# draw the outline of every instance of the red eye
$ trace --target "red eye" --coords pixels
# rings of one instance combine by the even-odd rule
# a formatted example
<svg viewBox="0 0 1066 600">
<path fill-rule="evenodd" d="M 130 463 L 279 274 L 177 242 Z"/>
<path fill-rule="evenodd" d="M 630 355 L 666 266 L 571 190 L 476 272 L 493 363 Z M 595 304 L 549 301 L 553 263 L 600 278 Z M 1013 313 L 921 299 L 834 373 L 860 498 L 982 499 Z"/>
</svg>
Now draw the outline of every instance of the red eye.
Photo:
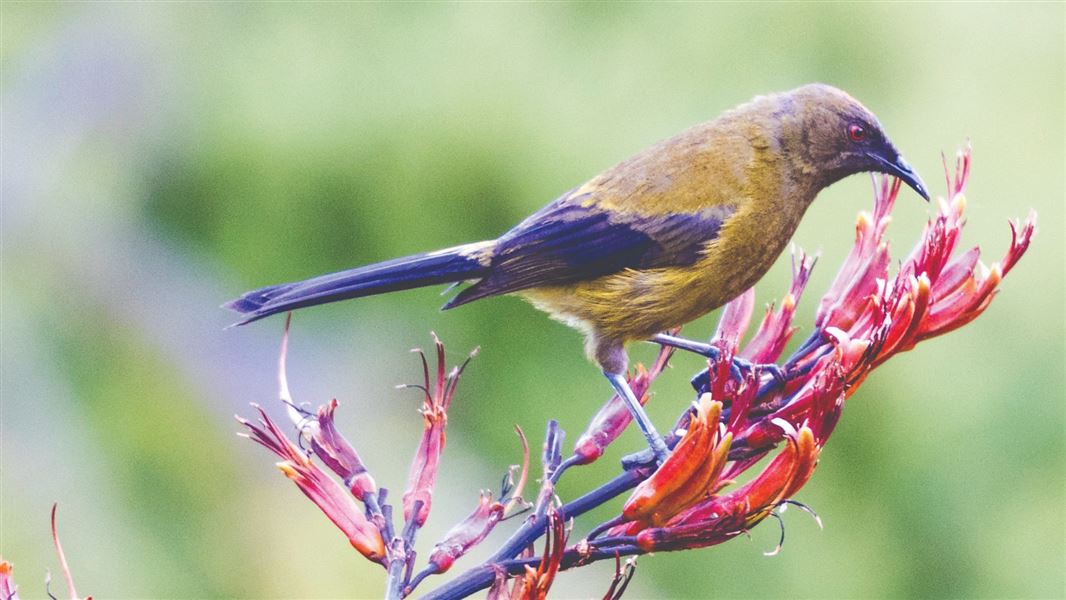
<svg viewBox="0 0 1066 600">
<path fill-rule="evenodd" d="M 851 140 L 855 142 L 863 142 L 866 138 L 866 131 L 861 125 L 853 124 L 848 127 L 848 134 Z"/>
</svg>

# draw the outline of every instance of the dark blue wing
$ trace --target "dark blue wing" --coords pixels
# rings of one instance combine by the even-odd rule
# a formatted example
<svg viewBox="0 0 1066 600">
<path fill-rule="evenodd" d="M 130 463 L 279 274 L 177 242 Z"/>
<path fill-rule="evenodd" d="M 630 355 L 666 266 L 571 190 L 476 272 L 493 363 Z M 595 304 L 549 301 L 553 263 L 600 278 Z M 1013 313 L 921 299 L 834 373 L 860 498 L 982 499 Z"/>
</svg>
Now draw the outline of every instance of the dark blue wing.
<svg viewBox="0 0 1066 600">
<path fill-rule="evenodd" d="M 451 308 L 481 298 L 537 287 L 552 286 L 594 279 L 626 269 L 648 269 L 693 264 L 708 243 L 715 239 L 723 223 L 735 211 L 733 206 L 719 206 L 696 213 L 678 213 L 652 216 L 608 211 L 598 207 L 581 205 L 580 198 L 565 196 L 530 217 L 500 238 L 494 249 L 489 275 L 456 296 L 444 308 Z"/>
</svg>

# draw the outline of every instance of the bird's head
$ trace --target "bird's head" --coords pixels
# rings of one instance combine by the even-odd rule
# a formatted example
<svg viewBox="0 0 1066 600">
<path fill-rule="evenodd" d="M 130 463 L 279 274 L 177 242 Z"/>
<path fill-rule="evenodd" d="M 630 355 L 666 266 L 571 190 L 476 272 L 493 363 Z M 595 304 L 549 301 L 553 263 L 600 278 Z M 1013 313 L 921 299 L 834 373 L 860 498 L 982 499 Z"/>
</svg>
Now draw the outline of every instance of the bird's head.
<svg viewBox="0 0 1066 600">
<path fill-rule="evenodd" d="M 925 199 L 930 200 L 927 188 L 913 168 L 906 162 L 885 133 L 875 115 L 848 94 L 834 87 L 822 84 L 809 84 L 778 96 L 783 112 L 791 117 L 782 120 L 784 141 L 791 153 L 802 162 L 804 169 L 812 172 L 818 176 L 822 185 L 828 185 L 846 176 L 862 172 L 882 172 L 899 178 Z"/>
</svg>

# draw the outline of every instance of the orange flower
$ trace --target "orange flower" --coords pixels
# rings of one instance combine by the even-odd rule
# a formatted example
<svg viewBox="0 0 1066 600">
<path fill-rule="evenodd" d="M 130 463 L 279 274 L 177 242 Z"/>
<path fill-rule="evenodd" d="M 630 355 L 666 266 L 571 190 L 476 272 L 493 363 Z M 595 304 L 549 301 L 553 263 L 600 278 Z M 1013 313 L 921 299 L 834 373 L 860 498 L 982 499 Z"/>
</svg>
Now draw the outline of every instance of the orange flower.
<svg viewBox="0 0 1066 600">
<path fill-rule="evenodd" d="M 645 529 L 636 535 L 636 544 L 645 551 L 651 551 L 701 547 L 721 543 L 744 532 L 768 516 L 770 512 L 804 485 L 812 473 L 821 449 L 809 427 L 804 426 L 798 431 L 788 427 L 788 445 L 755 479 L 727 494 L 711 498 L 674 517 L 665 526 Z"/>
<path fill-rule="evenodd" d="M 641 525 L 654 526 L 662 525 L 679 512 L 715 491 L 732 441 L 732 433 L 723 433 L 720 423 L 723 402 L 712 400 L 710 394 L 704 394 L 689 421 L 688 429 L 664 464 L 638 486 L 625 504 L 622 513 L 627 520 L 638 521 Z"/>
</svg>

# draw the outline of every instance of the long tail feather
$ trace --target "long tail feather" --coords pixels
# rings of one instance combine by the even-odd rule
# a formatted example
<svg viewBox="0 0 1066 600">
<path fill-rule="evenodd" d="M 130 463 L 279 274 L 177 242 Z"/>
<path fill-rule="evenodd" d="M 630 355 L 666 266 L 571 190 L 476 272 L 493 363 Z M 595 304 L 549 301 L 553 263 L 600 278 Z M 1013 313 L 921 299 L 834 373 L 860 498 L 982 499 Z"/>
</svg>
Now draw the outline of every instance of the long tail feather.
<svg viewBox="0 0 1066 600">
<path fill-rule="evenodd" d="M 321 276 L 298 282 L 270 286 L 247 292 L 222 306 L 242 314 L 244 318 L 236 325 L 243 325 L 280 312 L 348 299 L 432 285 L 482 278 L 488 274 L 489 268 L 479 260 L 491 247 L 494 242 L 479 242 L 428 253 L 415 255 Z"/>
</svg>

